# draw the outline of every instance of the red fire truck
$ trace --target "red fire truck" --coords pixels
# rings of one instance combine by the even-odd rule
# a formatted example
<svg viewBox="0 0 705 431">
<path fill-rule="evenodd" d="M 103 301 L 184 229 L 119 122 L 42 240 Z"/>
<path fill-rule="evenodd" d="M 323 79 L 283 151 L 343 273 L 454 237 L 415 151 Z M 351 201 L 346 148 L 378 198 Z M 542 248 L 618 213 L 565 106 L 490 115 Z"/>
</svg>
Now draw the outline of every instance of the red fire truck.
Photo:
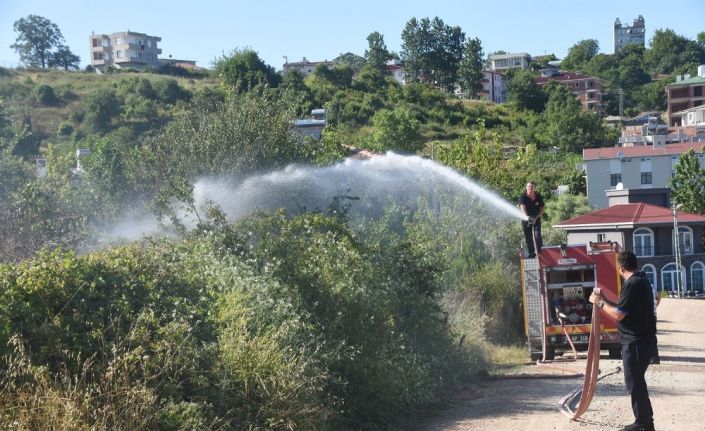
<svg viewBox="0 0 705 431">
<path fill-rule="evenodd" d="M 618 272 L 617 257 L 619 246 L 612 242 L 602 242 L 583 245 L 566 245 L 543 247 L 537 258 L 522 258 L 521 262 L 525 328 L 530 353 L 532 360 L 542 359 L 553 360 L 556 353 L 571 349 L 566 334 L 570 337 L 577 350 L 586 350 L 591 327 L 592 305 L 588 300 L 594 288 L 601 288 L 602 296 L 614 303 L 618 302 L 619 293 L 621 288 L 621 278 Z M 602 314 L 600 325 L 601 350 L 608 350 L 610 358 L 621 358 L 621 347 L 614 320 Z"/>
</svg>

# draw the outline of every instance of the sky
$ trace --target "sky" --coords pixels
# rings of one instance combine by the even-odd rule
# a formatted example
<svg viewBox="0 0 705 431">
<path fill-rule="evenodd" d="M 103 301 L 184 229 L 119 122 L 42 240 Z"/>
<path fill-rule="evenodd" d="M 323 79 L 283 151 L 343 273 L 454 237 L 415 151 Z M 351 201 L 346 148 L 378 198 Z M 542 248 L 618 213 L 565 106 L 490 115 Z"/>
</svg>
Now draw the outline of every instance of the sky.
<svg viewBox="0 0 705 431">
<path fill-rule="evenodd" d="M 305 57 L 310 61 L 331 60 L 343 53 L 363 55 L 367 46 L 367 36 L 374 31 L 381 33 L 389 50 L 399 52 L 401 48 L 401 32 L 410 18 L 439 17 L 450 26 L 460 26 L 467 36 L 480 38 L 485 54 L 500 50 L 508 52 L 526 52 L 532 55 L 554 54 L 559 58 L 564 57 L 572 45 L 584 39 L 597 39 L 601 52 L 612 53 L 612 32 L 614 20 L 618 17 L 623 24 L 631 24 L 640 14 L 645 17 L 647 46 L 656 29 L 669 29 L 692 40 L 705 28 L 705 0 L 675 0 L 668 2 L 648 0 L 512 0 L 493 1 L 413 0 L 369 0 L 310 2 L 291 0 L 201 0 L 197 1 L 131 0 L 96 1 L 72 0 L 0 0 L 0 67 L 15 67 L 19 65 L 19 55 L 10 48 L 17 36 L 13 29 L 14 21 L 32 14 L 43 16 L 58 25 L 71 51 L 80 56 L 83 68 L 89 63 L 89 38 L 92 32 L 103 34 L 129 30 L 161 37 L 162 56 L 196 61 L 199 66 L 210 67 L 213 60 L 236 49 L 251 48 L 258 52 L 260 58 L 279 71 L 285 61 L 300 61 Z"/>
</svg>

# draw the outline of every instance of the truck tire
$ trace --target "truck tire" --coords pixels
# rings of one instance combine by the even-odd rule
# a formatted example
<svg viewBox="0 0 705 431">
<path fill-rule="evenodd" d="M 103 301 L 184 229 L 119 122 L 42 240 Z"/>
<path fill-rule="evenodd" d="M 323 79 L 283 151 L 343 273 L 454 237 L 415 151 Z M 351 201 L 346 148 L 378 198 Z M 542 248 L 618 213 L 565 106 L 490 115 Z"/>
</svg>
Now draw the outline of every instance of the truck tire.
<svg viewBox="0 0 705 431">
<path fill-rule="evenodd" d="M 548 360 L 554 360 L 555 356 L 555 347 L 550 345 L 547 345 L 546 348 L 546 355 L 545 359 Z"/>
<path fill-rule="evenodd" d="M 612 347 L 608 349 L 608 354 L 610 359 L 620 359 L 622 358 L 622 354 L 621 347 Z"/>
</svg>

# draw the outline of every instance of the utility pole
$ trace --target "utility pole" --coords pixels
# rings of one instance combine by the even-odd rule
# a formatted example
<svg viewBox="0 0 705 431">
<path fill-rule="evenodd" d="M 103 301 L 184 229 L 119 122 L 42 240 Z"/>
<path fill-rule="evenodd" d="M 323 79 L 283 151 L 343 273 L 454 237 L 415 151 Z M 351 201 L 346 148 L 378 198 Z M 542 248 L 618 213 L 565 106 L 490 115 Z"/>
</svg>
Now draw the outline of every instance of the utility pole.
<svg viewBox="0 0 705 431">
<path fill-rule="evenodd" d="M 619 88 L 618 87 L 617 92 L 619 96 L 619 116 L 622 117 L 623 117 L 624 113 L 623 104 L 623 89 Z"/>
<path fill-rule="evenodd" d="M 674 227 L 673 229 L 674 243 L 675 261 L 677 273 L 676 280 L 676 294 L 678 298 L 684 296 L 682 290 L 682 283 L 681 278 L 682 274 L 681 269 L 680 238 L 677 219 L 677 210 L 680 206 L 674 201 L 672 206 L 672 210 Z"/>
</svg>

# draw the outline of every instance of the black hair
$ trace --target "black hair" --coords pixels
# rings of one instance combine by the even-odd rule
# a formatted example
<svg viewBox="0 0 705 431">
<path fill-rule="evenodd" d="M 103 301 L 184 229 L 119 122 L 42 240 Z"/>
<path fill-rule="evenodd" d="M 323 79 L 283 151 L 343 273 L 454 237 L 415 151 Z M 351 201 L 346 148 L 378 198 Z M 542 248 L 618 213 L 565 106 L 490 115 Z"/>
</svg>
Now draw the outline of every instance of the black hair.
<svg viewBox="0 0 705 431">
<path fill-rule="evenodd" d="M 624 250 L 619 254 L 618 258 L 618 262 L 621 267 L 625 270 L 630 271 L 635 271 L 637 268 L 637 259 L 635 255 L 632 251 L 628 250 Z"/>
</svg>

